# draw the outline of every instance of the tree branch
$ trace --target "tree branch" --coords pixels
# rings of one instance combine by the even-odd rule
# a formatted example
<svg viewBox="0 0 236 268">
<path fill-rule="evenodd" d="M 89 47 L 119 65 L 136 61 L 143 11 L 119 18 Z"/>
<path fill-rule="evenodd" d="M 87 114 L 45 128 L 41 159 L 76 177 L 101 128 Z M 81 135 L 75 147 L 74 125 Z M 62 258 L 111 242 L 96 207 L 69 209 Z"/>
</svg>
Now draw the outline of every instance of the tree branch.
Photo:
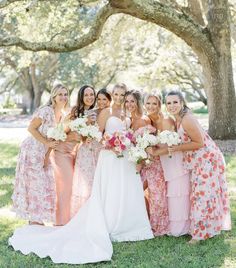
<svg viewBox="0 0 236 268">
<path fill-rule="evenodd" d="M 2 8 L 6 7 L 12 3 L 21 1 L 23 0 L 0 0 L 0 8 Z"/>
<path fill-rule="evenodd" d="M 7 46 L 17 46 L 22 48 L 26 50 L 36 51 L 40 51 L 44 50 L 54 52 L 68 52 L 76 50 L 85 47 L 94 42 L 100 37 L 103 27 L 107 19 L 113 14 L 117 13 L 117 10 L 113 8 L 108 4 L 100 9 L 88 33 L 81 37 L 77 38 L 63 42 L 47 41 L 49 42 L 31 42 L 20 38 L 15 36 L 6 37 L 0 36 L 0 46 L 6 47 Z"/>
<path fill-rule="evenodd" d="M 188 5 L 189 11 L 193 18 L 194 19 L 201 25 L 203 26 L 205 25 L 203 17 L 201 4 L 200 0 L 188 0 Z"/>
<path fill-rule="evenodd" d="M 215 56 L 216 52 L 211 40 L 208 30 L 200 25 L 189 16 L 185 13 L 178 11 L 172 7 L 161 3 L 157 1 L 145 0 L 109 0 L 111 6 L 118 9 L 122 13 L 128 14 L 137 18 L 154 23 L 170 31 L 182 39 L 198 54 L 206 54 L 209 59 Z"/>
</svg>

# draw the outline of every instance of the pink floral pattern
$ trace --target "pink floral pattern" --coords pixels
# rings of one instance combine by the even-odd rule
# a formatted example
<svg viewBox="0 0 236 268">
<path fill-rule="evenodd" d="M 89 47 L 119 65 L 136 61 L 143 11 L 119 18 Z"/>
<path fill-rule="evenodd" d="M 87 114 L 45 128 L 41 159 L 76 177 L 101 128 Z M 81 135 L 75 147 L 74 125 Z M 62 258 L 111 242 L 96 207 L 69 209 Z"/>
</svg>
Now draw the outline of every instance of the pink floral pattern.
<svg viewBox="0 0 236 268">
<path fill-rule="evenodd" d="M 100 150 L 103 146 L 94 139 L 90 144 L 82 143 L 77 152 L 75 163 L 75 170 L 74 174 L 73 181 L 71 204 L 71 216 L 73 217 L 83 205 L 87 200 L 90 197 L 94 178 L 95 171 Z"/>
<path fill-rule="evenodd" d="M 48 148 L 43 144 L 31 136 L 26 138 L 21 145 L 17 163 L 14 190 L 12 197 L 13 203 L 13 208 L 18 216 L 19 216 L 30 221 L 35 221 L 41 223 L 45 221 L 55 221 L 55 185 L 53 173 L 51 165 L 46 168 L 43 168 L 44 158 Z M 33 118 L 41 118 L 43 122 L 38 131 L 45 137 L 48 128 L 55 125 L 55 118 L 53 109 L 48 105 L 37 110 L 33 116 Z"/>
<path fill-rule="evenodd" d="M 190 170 L 191 174 L 191 190 L 190 201 L 191 205 L 190 218 L 191 222 L 190 233 L 193 239 L 202 240 L 212 237 L 220 233 L 221 230 L 231 230 L 230 210 L 229 199 L 225 174 L 225 163 L 224 158 L 220 150 L 206 132 L 202 130 L 202 134 L 204 138 L 204 147 L 198 150 L 188 151 L 184 153 L 184 165 L 186 169 Z M 188 143 L 190 139 L 181 124 L 178 130 L 178 132 L 183 143 Z"/>
<path fill-rule="evenodd" d="M 163 235 L 168 233 L 169 231 L 168 203 L 167 200 L 167 186 L 164 178 L 163 171 L 159 157 L 155 157 L 157 158 L 149 164 L 147 164 L 142 168 L 141 173 L 141 177 L 143 182 L 147 181 L 148 186 L 147 191 L 148 196 L 149 210 L 150 222 L 154 235 L 157 236 Z"/>
</svg>

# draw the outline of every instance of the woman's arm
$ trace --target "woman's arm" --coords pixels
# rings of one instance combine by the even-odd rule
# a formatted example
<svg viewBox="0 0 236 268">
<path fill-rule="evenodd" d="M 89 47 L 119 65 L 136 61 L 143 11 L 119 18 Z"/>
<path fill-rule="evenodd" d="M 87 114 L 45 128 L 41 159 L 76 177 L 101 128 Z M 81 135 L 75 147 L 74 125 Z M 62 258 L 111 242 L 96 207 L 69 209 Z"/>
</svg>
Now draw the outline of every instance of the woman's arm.
<svg viewBox="0 0 236 268">
<path fill-rule="evenodd" d="M 41 134 L 38 130 L 39 127 L 41 126 L 43 122 L 41 118 L 33 118 L 29 125 L 28 130 L 34 138 L 43 144 L 51 148 L 55 148 L 58 144 L 60 142 L 56 141 L 53 141 L 49 140 L 45 137 L 41 135 Z"/>
<path fill-rule="evenodd" d="M 66 141 L 69 142 L 80 142 L 82 139 L 81 135 L 80 135 L 75 131 L 69 131 L 67 134 Z"/>
<path fill-rule="evenodd" d="M 155 147 L 148 147 L 146 150 L 146 152 L 152 156 L 158 156 L 168 154 L 168 147 L 169 146 L 160 144 L 162 145 Z M 174 120 L 168 117 L 169 118 L 163 118 L 162 123 L 162 128 L 158 130 L 160 131 L 168 130 L 171 131 L 175 131 L 175 124 Z"/>
<path fill-rule="evenodd" d="M 103 133 L 105 129 L 105 126 L 107 121 L 110 116 L 110 108 L 102 110 L 98 116 L 97 121 L 99 128 L 99 130 Z"/>
<path fill-rule="evenodd" d="M 182 120 L 182 126 L 185 131 L 189 137 L 191 141 L 190 142 L 172 146 L 169 151 L 171 152 L 180 151 L 186 151 L 199 149 L 203 147 L 204 146 L 204 142 L 201 130 L 201 128 L 197 120 L 191 115 L 186 115 Z"/>
</svg>

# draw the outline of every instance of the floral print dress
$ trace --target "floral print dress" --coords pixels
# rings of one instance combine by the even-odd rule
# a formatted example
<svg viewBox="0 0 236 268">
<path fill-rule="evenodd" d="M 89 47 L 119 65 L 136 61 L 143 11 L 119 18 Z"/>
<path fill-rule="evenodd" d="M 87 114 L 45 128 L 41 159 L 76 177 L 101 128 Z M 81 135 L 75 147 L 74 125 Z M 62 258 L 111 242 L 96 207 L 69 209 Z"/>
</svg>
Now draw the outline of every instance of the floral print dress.
<svg viewBox="0 0 236 268">
<path fill-rule="evenodd" d="M 230 212 L 229 199 L 225 174 L 225 163 L 224 158 L 220 150 L 215 143 L 203 129 L 202 133 L 204 140 L 204 147 L 196 150 L 184 152 L 184 165 L 186 169 L 190 170 L 191 175 L 190 214 L 191 225 L 190 226 L 190 233 L 195 240 L 203 240 L 214 236 L 220 233 L 221 230 L 230 230 L 231 228 Z M 179 134 L 183 143 L 187 143 L 191 141 L 190 138 L 184 130 L 181 124 L 178 129 Z"/>
<path fill-rule="evenodd" d="M 98 141 L 94 140 L 90 144 L 82 143 L 78 148 L 76 157 L 75 162 L 72 191 L 71 206 L 71 217 L 73 217 L 83 205 L 87 201 L 91 194 L 93 184 L 94 176 L 99 154 L 102 146 Z"/>
<path fill-rule="evenodd" d="M 21 145 L 16 170 L 14 190 L 12 197 L 13 203 L 13 209 L 16 213 L 19 216 L 30 221 L 35 221 L 41 223 L 45 221 L 51 222 L 55 222 L 55 203 L 56 199 L 55 190 L 55 183 L 52 168 L 50 164 L 45 168 L 43 167 L 45 155 L 48 149 L 47 147 L 32 136 L 26 138 Z M 49 127 L 55 126 L 55 117 L 53 108 L 50 106 L 45 106 L 40 108 L 34 113 L 33 118 L 41 118 L 42 123 L 38 130 L 45 137 Z"/>
<path fill-rule="evenodd" d="M 149 208 L 149 212 L 150 222 L 154 236 L 160 236 L 169 233 L 169 220 L 168 209 L 167 190 L 167 186 L 166 182 L 164 178 L 163 170 L 161 164 L 160 157 L 156 157 L 151 163 L 144 166 L 141 171 L 141 178 L 143 182 L 147 182 L 148 186 L 147 190 L 147 196 Z"/>
</svg>

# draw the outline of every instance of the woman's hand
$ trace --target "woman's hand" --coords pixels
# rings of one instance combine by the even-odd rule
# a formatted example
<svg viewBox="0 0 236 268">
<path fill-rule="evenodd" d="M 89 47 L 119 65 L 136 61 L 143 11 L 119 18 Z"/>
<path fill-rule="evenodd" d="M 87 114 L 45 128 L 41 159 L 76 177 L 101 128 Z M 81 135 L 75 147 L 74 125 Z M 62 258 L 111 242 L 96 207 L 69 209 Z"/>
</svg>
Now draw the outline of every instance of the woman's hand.
<svg viewBox="0 0 236 268">
<path fill-rule="evenodd" d="M 151 156 L 155 156 L 153 147 L 149 146 L 151 147 L 147 147 L 145 150 L 147 154 Z"/>
<path fill-rule="evenodd" d="M 65 140 L 69 141 L 73 141 L 80 142 L 81 140 L 81 135 L 80 135 L 75 131 L 70 131 L 67 135 L 67 139 Z"/>
<path fill-rule="evenodd" d="M 136 165 L 136 169 L 137 173 L 141 174 L 139 173 L 141 172 L 143 165 L 142 161 L 141 163 L 137 164 Z"/>
<path fill-rule="evenodd" d="M 86 143 L 87 145 L 91 144 L 91 143 L 93 139 L 89 137 L 86 137 L 85 141 L 85 145 Z"/>
<path fill-rule="evenodd" d="M 168 146 L 168 151 L 170 155 L 175 152 L 178 151 L 178 145 L 171 145 L 173 146 Z"/>
<path fill-rule="evenodd" d="M 45 157 L 44 162 L 43 168 L 47 168 L 49 163 L 49 157 Z"/>
<path fill-rule="evenodd" d="M 49 140 L 46 144 L 47 147 L 50 148 L 54 149 L 58 146 L 59 142 L 60 141 Z"/>
<path fill-rule="evenodd" d="M 97 118 L 97 114 L 95 112 L 91 113 L 91 114 L 87 116 L 88 121 L 86 122 L 89 124 L 94 124 L 96 122 Z"/>
</svg>

